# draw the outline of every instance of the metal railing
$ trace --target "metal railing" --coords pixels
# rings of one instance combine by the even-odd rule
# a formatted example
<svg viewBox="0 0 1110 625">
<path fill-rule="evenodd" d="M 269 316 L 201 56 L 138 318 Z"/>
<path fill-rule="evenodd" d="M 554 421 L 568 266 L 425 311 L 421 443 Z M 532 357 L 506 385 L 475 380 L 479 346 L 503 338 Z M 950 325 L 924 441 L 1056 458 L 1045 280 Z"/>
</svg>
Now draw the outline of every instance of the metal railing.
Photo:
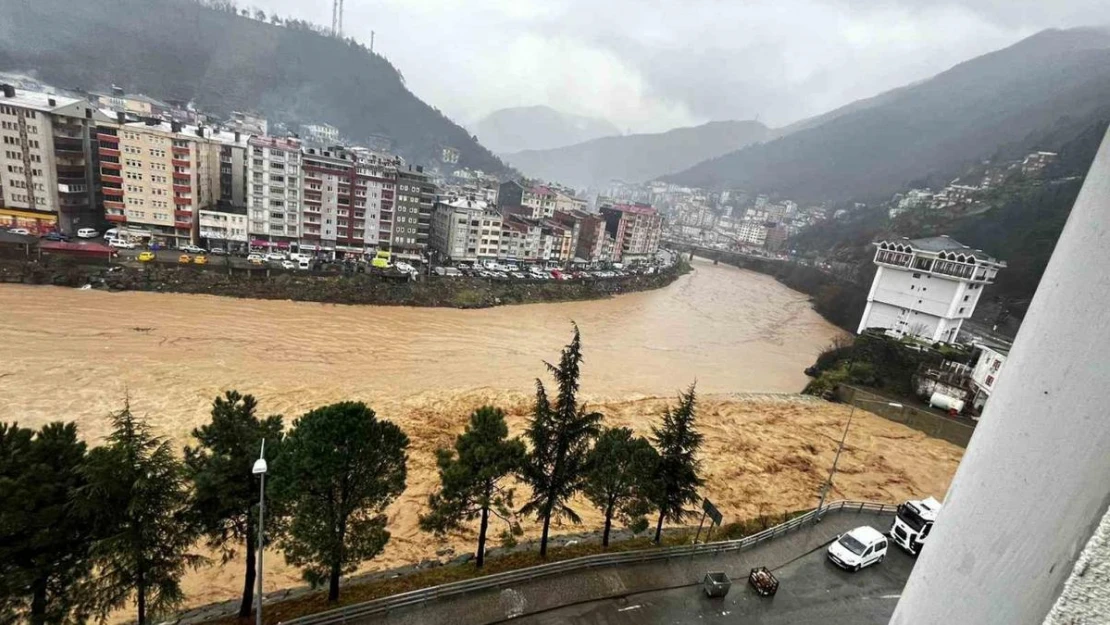
<svg viewBox="0 0 1110 625">
<path fill-rule="evenodd" d="M 640 563 L 684 557 L 704 556 L 746 549 L 815 522 L 830 512 L 867 512 L 878 514 L 895 511 L 897 506 L 893 504 L 853 501 L 837 501 L 798 516 L 788 521 L 744 538 L 703 544 L 587 556 L 464 580 L 398 594 L 286 621 L 284 625 L 329 625 L 349 622 L 353 620 L 471 592 L 503 587 L 570 572 L 605 567 Z"/>
</svg>

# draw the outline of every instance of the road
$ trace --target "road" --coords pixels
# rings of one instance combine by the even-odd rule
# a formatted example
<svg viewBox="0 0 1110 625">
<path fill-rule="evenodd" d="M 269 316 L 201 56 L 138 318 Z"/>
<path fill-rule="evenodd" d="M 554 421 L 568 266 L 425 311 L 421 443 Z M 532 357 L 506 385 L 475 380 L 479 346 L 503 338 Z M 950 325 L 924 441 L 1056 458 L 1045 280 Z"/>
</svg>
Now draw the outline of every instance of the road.
<svg viewBox="0 0 1110 625">
<path fill-rule="evenodd" d="M 824 625 L 884 625 L 888 622 L 913 565 L 913 559 L 893 545 L 883 562 L 856 573 L 845 572 L 827 560 L 822 547 L 773 572 L 780 579 L 780 589 L 772 599 L 757 596 L 744 579 L 735 580 L 729 594 L 724 599 L 711 599 L 697 586 L 634 594 L 619 598 L 589 602 L 513 619 L 513 623 L 533 625 L 575 624 L 590 625 L 641 625 L 647 623 L 743 623 L 747 625 L 793 625 L 803 623 L 820 623 Z"/>
</svg>

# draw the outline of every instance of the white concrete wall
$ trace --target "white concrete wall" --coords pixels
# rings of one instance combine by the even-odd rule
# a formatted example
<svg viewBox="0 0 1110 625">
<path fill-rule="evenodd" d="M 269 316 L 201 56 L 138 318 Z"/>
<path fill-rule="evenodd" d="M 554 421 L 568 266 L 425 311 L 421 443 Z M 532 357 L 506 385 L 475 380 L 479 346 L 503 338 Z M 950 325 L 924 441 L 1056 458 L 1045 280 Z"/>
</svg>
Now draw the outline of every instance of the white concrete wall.
<svg viewBox="0 0 1110 625">
<path fill-rule="evenodd" d="M 904 308 L 908 308 L 939 317 L 947 316 L 950 308 L 957 296 L 961 284 L 957 281 L 940 278 L 923 272 L 902 271 L 886 267 L 874 291 L 874 299 Z"/>
<path fill-rule="evenodd" d="M 1006 376 L 1000 378 L 953 481 L 928 546 L 917 561 L 890 623 L 894 625 L 950 624 L 959 625 L 1013 625 L 1042 623 L 1056 602 L 1080 554 L 1102 520 L 1110 501 L 1110 433 L 1106 389 L 1110 387 L 1110 244 L 1110 211 L 1110 139 L 1104 139 L 1034 298 L 1006 365 Z M 1099 617 L 1092 622 L 1105 622 L 1106 605 Z"/>
<path fill-rule="evenodd" d="M 1044 622 L 1044 625 L 1071 625 L 1105 623 L 1110 621 L 1110 511 L 1104 517 L 1097 531 L 1091 538 L 1073 569 L 1057 602 Z"/>
</svg>

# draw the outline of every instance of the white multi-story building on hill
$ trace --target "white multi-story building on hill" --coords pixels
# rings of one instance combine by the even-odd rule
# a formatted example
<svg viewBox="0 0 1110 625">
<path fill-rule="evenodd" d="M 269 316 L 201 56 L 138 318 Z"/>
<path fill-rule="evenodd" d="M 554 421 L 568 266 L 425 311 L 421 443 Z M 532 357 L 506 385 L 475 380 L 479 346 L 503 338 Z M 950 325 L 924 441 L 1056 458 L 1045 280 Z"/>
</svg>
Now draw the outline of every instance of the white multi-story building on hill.
<svg viewBox="0 0 1110 625">
<path fill-rule="evenodd" d="M 991 284 L 999 269 L 1007 265 L 979 250 L 972 249 L 946 236 L 876 242 L 877 251 L 874 261 L 878 267 L 857 332 L 870 328 L 880 328 L 895 336 L 912 336 L 930 341 L 954 342 L 964 320 L 972 316 L 984 286 Z"/>
</svg>

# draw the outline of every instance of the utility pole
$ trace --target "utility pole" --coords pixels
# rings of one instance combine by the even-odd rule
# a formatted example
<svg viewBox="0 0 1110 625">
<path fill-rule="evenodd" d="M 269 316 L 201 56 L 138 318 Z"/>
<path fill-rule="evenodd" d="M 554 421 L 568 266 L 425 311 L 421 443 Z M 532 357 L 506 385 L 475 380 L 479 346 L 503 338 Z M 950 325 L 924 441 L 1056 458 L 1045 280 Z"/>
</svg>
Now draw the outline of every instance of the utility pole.
<svg viewBox="0 0 1110 625">
<path fill-rule="evenodd" d="M 372 30 L 371 33 L 370 52 L 373 53 L 374 49 L 375 30 Z"/>
</svg>

